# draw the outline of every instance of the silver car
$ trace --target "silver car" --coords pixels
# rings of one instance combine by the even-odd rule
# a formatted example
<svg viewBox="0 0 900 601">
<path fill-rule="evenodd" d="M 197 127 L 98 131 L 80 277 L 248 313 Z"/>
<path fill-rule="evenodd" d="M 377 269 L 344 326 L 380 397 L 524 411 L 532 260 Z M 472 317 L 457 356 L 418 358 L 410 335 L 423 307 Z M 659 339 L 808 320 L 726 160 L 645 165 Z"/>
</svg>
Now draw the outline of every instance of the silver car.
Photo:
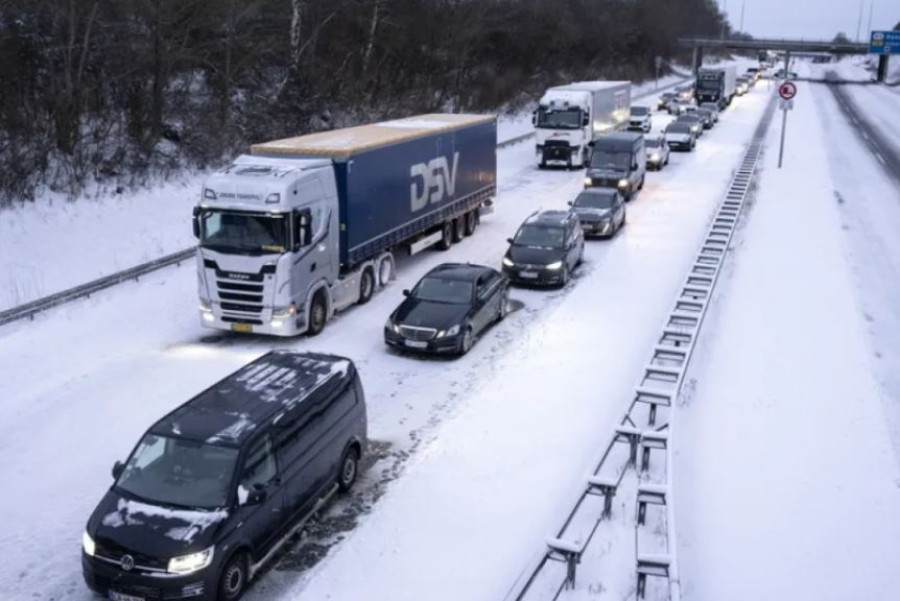
<svg viewBox="0 0 900 601">
<path fill-rule="evenodd" d="M 645 136 L 645 141 L 647 169 L 659 171 L 668 164 L 670 152 L 668 141 L 665 134 L 651 136 Z"/>
</svg>

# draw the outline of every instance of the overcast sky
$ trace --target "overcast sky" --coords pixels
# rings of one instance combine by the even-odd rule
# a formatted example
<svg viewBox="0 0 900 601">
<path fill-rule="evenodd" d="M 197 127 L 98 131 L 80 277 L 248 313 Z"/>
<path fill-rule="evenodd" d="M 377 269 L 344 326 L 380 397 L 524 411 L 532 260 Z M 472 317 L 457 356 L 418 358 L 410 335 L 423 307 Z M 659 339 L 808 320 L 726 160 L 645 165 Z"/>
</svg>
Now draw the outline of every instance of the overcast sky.
<svg viewBox="0 0 900 601">
<path fill-rule="evenodd" d="M 756 37 L 798 38 L 813 39 L 831 39 L 841 30 L 852 40 L 856 38 L 860 0 L 718 0 L 720 8 L 726 8 L 733 29 L 740 29 L 742 4 L 744 8 L 743 30 Z M 868 40 L 867 30 L 870 3 L 873 7 L 872 29 L 891 29 L 900 19 L 900 0 L 863 0 L 864 5 L 860 36 L 864 40 Z"/>
</svg>

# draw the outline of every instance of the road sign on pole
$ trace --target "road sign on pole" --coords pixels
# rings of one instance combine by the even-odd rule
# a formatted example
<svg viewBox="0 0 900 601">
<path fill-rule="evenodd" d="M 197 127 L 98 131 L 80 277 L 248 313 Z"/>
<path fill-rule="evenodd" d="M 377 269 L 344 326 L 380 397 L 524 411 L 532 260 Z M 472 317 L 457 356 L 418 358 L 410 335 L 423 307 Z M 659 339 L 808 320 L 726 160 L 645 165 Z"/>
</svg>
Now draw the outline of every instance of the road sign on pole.
<svg viewBox="0 0 900 601">
<path fill-rule="evenodd" d="M 797 90 L 796 84 L 790 81 L 785 81 L 779 87 L 780 105 L 783 115 L 779 157 L 778 166 L 779 170 L 782 166 L 786 128 L 787 112 L 793 108 L 793 98 L 796 96 Z"/>
<path fill-rule="evenodd" d="M 900 31 L 872 31 L 870 35 L 869 53 L 879 55 L 900 54 Z"/>
<path fill-rule="evenodd" d="M 780 97 L 784 100 L 789 100 L 793 99 L 796 95 L 797 91 L 796 84 L 790 81 L 784 81 L 779 87 L 779 93 Z"/>
<path fill-rule="evenodd" d="M 658 89 L 659 85 L 660 70 L 663 64 L 663 58 L 660 56 L 655 56 L 656 79 L 655 84 L 655 88 Z"/>
</svg>

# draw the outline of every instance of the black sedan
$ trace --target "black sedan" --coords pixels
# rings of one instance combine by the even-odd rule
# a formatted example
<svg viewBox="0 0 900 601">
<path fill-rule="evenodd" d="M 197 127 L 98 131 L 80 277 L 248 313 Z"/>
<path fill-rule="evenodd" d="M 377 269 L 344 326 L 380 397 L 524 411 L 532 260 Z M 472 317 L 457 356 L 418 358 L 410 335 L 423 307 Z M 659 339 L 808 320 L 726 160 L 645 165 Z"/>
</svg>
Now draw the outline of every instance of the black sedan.
<svg viewBox="0 0 900 601">
<path fill-rule="evenodd" d="M 515 283 L 529 285 L 550 285 L 563 286 L 568 283 L 572 271 L 582 262 L 584 250 L 584 235 L 577 215 L 567 211 L 549 210 L 531 215 L 520 227 L 514 238 L 509 239 L 510 246 L 503 260 L 503 273 Z"/>
<path fill-rule="evenodd" d="M 442 264 L 428 272 L 411 291 L 403 290 L 406 298 L 387 320 L 384 330 L 385 343 L 396 348 L 426 352 L 464 355 L 468 352 L 481 333 L 492 324 L 503 319 L 508 311 L 509 282 L 503 275 L 490 267 L 468 264 Z"/>
</svg>

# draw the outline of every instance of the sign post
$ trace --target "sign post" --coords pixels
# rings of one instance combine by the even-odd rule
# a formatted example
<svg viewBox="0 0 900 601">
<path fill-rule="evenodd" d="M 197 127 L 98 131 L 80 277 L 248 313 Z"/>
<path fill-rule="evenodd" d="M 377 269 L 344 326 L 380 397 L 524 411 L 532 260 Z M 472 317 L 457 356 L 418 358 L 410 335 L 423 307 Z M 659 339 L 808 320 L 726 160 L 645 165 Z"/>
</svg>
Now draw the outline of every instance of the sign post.
<svg viewBox="0 0 900 601">
<path fill-rule="evenodd" d="M 663 58 L 660 56 L 656 56 L 655 58 L 656 78 L 655 87 L 658 91 L 659 84 L 659 80 L 660 70 L 662 66 L 663 62 Z"/>
<path fill-rule="evenodd" d="M 778 165 L 779 170 L 782 166 L 785 138 L 787 114 L 793 107 L 793 99 L 796 95 L 797 91 L 796 85 L 790 81 L 785 81 L 779 87 L 779 96 L 781 97 L 780 106 L 783 113 L 780 147 Z"/>
</svg>

